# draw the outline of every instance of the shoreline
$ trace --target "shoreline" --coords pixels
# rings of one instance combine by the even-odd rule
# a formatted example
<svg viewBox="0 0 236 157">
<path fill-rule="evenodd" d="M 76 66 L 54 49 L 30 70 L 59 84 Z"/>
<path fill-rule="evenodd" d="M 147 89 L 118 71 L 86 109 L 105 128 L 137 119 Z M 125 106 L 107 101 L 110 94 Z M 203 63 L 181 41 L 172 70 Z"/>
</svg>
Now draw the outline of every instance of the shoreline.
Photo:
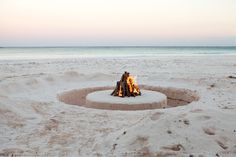
<svg viewBox="0 0 236 157">
<path fill-rule="evenodd" d="M 159 59 L 157 58 L 174 57 L 215 57 L 229 56 L 235 57 L 236 55 L 236 53 L 224 54 L 188 54 L 182 53 L 184 54 L 165 54 L 147 55 L 50 55 L 41 55 L 35 56 L 37 55 L 29 56 L 21 56 L 23 55 L 15 56 L 16 55 L 10 56 L 2 56 L 0 57 L 0 61 L 9 61 L 26 60 L 24 61 L 33 60 L 45 60 L 70 59 L 94 59 L 98 58 L 111 59 L 117 59 L 115 58 L 122 59 L 150 59 L 154 58 Z"/>
</svg>

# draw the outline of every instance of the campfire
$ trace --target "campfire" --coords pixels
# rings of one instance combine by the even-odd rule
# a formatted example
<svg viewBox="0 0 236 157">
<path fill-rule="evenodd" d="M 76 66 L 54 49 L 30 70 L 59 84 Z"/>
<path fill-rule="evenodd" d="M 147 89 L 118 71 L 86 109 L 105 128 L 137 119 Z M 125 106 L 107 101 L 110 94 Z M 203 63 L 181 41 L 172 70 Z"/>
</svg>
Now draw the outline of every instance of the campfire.
<svg viewBox="0 0 236 157">
<path fill-rule="evenodd" d="M 120 81 L 117 81 L 117 84 L 114 90 L 111 94 L 111 95 L 116 96 L 123 97 L 128 96 L 126 97 L 135 96 L 133 97 L 141 95 L 141 93 L 137 83 L 136 82 L 135 78 L 129 74 L 129 73 L 125 71 L 123 75 L 122 76 Z"/>
</svg>

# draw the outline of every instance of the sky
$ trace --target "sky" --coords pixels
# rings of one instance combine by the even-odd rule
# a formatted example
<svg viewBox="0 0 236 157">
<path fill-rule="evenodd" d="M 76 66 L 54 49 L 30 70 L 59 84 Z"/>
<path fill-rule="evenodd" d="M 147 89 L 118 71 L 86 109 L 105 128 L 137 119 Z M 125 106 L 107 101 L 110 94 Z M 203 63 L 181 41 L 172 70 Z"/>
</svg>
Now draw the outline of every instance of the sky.
<svg viewBox="0 0 236 157">
<path fill-rule="evenodd" d="M 236 0 L 0 0 L 0 46 L 236 46 Z"/>
</svg>

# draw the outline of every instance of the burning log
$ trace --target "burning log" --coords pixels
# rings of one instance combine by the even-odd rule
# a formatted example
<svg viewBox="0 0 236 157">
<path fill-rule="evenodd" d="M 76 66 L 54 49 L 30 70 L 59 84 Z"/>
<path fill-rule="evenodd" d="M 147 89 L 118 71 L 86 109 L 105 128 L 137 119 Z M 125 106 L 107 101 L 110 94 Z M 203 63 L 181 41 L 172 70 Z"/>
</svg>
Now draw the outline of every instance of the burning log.
<svg viewBox="0 0 236 157">
<path fill-rule="evenodd" d="M 116 96 L 123 97 L 128 96 L 128 97 L 132 96 L 136 96 L 141 95 L 141 92 L 133 76 L 132 76 L 127 72 L 125 71 L 120 80 L 119 82 L 118 80 L 116 86 L 114 90 L 111 94 L 111 95 Z"/>
</svg>

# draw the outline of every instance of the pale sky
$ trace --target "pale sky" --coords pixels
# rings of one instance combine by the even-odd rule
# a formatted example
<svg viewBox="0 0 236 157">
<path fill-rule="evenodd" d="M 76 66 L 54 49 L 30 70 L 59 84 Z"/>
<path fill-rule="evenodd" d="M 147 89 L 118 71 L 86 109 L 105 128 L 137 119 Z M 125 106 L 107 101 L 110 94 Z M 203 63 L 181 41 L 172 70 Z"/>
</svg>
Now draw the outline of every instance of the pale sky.
<svg viewBox="0 0 236 157">
<path fill-rule="evenodd" d="M 0 0 L 0 46 L 101 46 L 124 45 L 142 46 L 146 45 L 161 46 L 174 46 L 183 45 L 202 46 L 211 45 L 218 46 L 229 45 L 236 46 L 236 0 Z"/>
</svg>

